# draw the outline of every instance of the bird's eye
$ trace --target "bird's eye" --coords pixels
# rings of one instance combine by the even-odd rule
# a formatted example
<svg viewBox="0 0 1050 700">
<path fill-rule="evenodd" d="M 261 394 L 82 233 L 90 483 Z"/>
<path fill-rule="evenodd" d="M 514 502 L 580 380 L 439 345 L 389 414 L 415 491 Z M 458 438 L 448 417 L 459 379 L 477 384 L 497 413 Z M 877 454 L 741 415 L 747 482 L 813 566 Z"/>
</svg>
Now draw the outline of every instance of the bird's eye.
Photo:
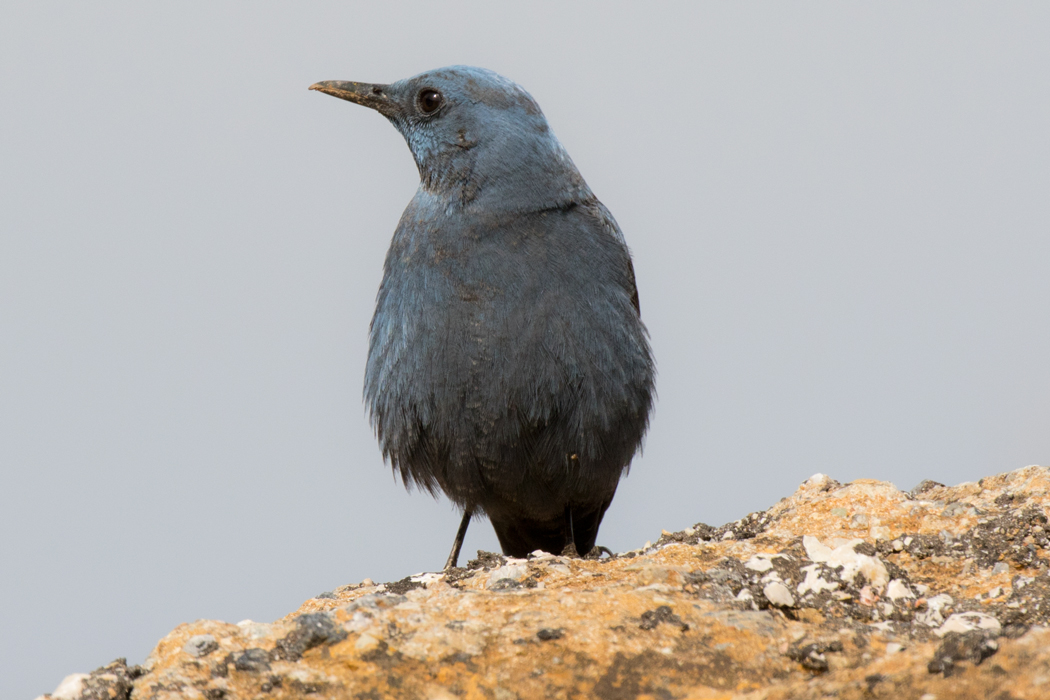
<svg viewBox="0 0 1050 700">
<path fill-rule="evenodd" d="M 437 110 L 441 105 L 443 101 L 443 96 L 436 90 L 428 88 L 421 91 L 418 97 L 419 106 L 422 112 L 429 114 Z"/>
</svg>

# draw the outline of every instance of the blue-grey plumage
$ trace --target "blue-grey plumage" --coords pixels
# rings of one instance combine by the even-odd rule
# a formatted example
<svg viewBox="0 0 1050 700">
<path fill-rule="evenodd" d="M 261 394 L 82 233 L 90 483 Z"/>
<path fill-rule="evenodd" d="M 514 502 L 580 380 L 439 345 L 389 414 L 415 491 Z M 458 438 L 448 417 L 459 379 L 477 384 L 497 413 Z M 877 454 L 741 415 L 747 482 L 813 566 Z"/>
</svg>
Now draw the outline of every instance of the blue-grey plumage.
<svg viewBox="0 0 1050 700">
<path fill-rule="evenodd" d="M 371 328 L 364 394 L 383 453 L 407 485 L 445 493 L 468 514 L 481 510 L 489 516 L 506 554 L 521 557 L 537 549 L 558 553 L 571 543 L 583 554 L 592 549 L 603 516 L 646 431 L 654 393 L 654 362 L 640 314 L 631 257 L 616 221 L 591 192 L 531 96 L 516 84 L 485 69 L 459 66 L 432 71 L 388 85 L 327 81 L 310 87 L 378 110 L 405 136 L 419 169 L 421 185 L 401 218 L 388 253 Z"/>
</svg>

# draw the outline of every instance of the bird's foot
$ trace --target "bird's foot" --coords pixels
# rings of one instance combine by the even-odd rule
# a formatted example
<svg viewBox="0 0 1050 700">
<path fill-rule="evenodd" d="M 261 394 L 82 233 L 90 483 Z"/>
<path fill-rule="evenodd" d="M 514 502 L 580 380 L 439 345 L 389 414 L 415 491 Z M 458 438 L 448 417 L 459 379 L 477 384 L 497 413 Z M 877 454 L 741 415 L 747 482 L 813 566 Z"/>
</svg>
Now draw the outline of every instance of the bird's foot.
<svg viewBox="0 0 1050 700">
<path fill-rule="evenodd" d="M 583 558 L 587 560 L 600 560 L 603 554 L 607 555 L 611 558 L 615 558 L 616 554 L 608 548 L 600 545 L 595 545 Z"/>
<path fill-rule="evenodd" d="M 563 556 L 573 558 L 580 558 L 580 556 L 574 542 L 569 542 L 563 549 L 560 555 Z"/>
</svg>

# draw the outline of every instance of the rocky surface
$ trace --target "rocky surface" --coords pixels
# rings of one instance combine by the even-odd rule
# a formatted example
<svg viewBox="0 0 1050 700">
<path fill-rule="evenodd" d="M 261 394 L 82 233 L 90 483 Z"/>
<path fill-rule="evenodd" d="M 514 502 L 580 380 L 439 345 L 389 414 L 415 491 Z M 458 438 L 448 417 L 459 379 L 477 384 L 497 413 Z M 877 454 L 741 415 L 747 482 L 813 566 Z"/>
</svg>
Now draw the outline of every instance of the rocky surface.
<svg viewBox="0 0 1050 700">
<path fill-rule="evenodd" d="M 544 555 L 517 561 L 486 553 L 447 575 L 421 574 L 392 583 L 350 585 L 306 601 L 299 610 L 273 623 L 201 621 L 180 625 L 162 640 L 141 669 L 117 661 L 91 674 L 70 676 L 48 699 L 129 698 L 140 700 L 183 698 L 455 698 L 497 700 L 520 698 L 749 698 L 753 699 L 858 698 L 995 698 L 1001 700 L 1050 697 L 1050 585 L 1047 514 L 1050 503 L 1050 468 L 1031 467 L 951 488 L 927 481 L 908 494 L 887 483 L 863 480 L 844 485 L 818 474 L 769 510 L 717 528 L 702 523 L 633 552 L 593 560 Z"/>
</svg>

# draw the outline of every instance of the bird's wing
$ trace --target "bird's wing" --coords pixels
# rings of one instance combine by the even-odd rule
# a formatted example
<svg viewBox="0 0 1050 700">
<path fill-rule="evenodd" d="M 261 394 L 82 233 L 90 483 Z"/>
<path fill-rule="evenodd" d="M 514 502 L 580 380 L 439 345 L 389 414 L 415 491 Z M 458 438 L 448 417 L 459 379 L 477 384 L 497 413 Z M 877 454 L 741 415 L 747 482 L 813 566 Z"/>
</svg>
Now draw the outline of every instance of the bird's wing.
<svg viewBox="0 0 1050 700">
<path fill-rule="evenodd" d="M 640 317 L 640 302 L 637 288 L 635 271 L 629 250 L 622 232 L 616 221 L 609 211 L 598 199 L 594 198 L 582 203 L 583 209 L 596 219 L 604 232 L 617 241 L 623 252 L 623 260 L 626 270 L 626 276 L 631 302 Z"/>
<path fill-rule="evenodd" d="M 631 288 L 631 302 L 640 316 L 640 302 L 636 282 L 635 273 L 632 261 L 628 252 L 628 258 L 627 262 L 629 277 Z"/>
</svg>

